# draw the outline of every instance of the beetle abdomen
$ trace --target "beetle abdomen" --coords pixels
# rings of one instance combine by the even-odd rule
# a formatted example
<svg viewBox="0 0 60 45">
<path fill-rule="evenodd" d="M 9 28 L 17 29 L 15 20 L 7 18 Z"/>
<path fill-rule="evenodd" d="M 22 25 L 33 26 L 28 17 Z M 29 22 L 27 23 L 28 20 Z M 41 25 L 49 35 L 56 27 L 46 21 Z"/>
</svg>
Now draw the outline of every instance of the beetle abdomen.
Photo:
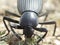
<svg viewBox="0 0 60 45">
<path fill-rule="evenodd" d="M 43 3 L 42 0 L 17 0 L 17 6 L 19 13 L 21 13 L 27 10 L 35 11 L 36 13 L 40 13 L 42 9 L 43 4 L 42 6 Z"/>
</svg>

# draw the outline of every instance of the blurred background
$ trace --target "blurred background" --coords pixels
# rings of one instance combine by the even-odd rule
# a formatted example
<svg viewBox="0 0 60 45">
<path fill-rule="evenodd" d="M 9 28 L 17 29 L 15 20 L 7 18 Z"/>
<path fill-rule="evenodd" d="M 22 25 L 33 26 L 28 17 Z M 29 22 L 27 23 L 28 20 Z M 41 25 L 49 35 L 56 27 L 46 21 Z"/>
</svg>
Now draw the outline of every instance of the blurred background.
<svg viewBox="0 0 60 45">
<path fill-rule="evenodd" d="M 43 0 L 43 7 L 42 12 L 49 11 L 51 13 L 48 14 L 47 21 L 56 21 L 57 26 L 55 35 L 58 36 L 56 35 L 60 35 L 60 0 Z M 17 6 L 17 0 L 0 0 L 0 32 L 4 32 L 2 31 L 6 30 L 4 26 L 3 21 L 2 21 L 4 16 L 6 16 L 5 13 L 6 9 L 7 10 L 16 14 L 21 15 L 18 13 Z M 46 27 L 48 29 L 48 33 L 46 37 L 43 41 L 42 45 L 60 45 L 60 37 L 57 38 L 52 36 L 53 31 L 54 27 L 54 25 L 46 25 L 48 26 L 43 26 Z M 3 41 L 2 42 L 1 40 L 0 45 L 5 45 L 3 44 L 9 45 L 7 43 Z M 42 22 L 44 17 L 40 18 L 38 18 L 39 22 Z M 8 16 L 10 16 L 9 14 Z M 4 42 L 4 44 L 2 43 Z M 14 18 L 15 18 L 15 17 L 14 16 Z"/>
</svg>

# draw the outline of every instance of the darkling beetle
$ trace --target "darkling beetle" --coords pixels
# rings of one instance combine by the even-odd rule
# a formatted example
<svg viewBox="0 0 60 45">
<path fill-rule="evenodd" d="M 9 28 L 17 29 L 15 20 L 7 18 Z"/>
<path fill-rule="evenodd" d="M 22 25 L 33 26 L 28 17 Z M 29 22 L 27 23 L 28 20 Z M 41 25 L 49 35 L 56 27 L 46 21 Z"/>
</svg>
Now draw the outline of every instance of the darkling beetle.
<svg viewBox="0 0 60 45">
<path fill-rule="evenodd" d="M 11 30 L 16 36 L 17 38 L 21 40 L 21 37 L 15 32 L 13 28 L 18 29 L 23 29 L 23 36 L 24 34 L 26 38 L 31 38 L 32 36 L 33 34 L 34 36 L 34 30 L 41 32 L 45 32 L 46 33 L 42 36 L 44 37 L 40 37 L 42 38 L 38 40 L 37 43 L 39 43 L 46 35 L 48 31 L 47 29 L 42 27 L 43 28 L 39 28 L 35 27 L 39 24 L 42 26 L 43 25 L 55 24 L 53 35 L 54 36 L 55 35 L 56 27 L 56 22 L 54 21 L 48 22 L 50 21 L 46 22 L 45 22 L 49 12 L 44 13 L 41 15 L 43 5 L 43 1 L 41 0 L 18 0 L 17 2 L 17 6 L 18 10 L 21 15 L 21 16 L 18 15 L 8 11 L 6 11 L 6 16 L 8 14 L 7 13 L 11 14 L 13 16 L 17 16 L 15 17 L 22 18 L 18 21 L 10 18 L 9 17 L 5 16 L 3 17 L 3 21 L 6 28 L 8 32 L 5 36 L 7 36 L 8 35 L 10 31 L 7 25 L 6 24 L 5 20 L 9 22 L 9 27 L 10 25 Z M 44 20 L 44 22 L 40 23 L 38 21 L 38 17 L 43 17 L 41 16 L 46 16 Z M 10 22 L 17 23 L 16 25 L 11 25 Z M 18 24 L 20 25 L 17 25 Z M 4 37 L 4 36 L 3 35 L 3 37 Z M 1 36 L 1 38 L 2 38 L 2 37 Z"/>
</svg>

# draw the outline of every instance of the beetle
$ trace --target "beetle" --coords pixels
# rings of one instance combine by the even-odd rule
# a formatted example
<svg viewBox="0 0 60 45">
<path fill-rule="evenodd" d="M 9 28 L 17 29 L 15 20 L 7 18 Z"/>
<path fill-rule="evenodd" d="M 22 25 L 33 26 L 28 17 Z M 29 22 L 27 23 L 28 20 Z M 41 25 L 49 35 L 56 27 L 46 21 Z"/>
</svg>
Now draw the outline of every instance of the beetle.
<svg viewBox="0 0 60 45">
<path fill-rule="evenodd" d="M 18 15 L 8 11 L 5 12 L 11 14 L 12 14 L 12 15 L 22 19 L 19 20 L 19 21 L 12 19 L 6 16 L 3 17 L 3 21 L 6 28 L 8 32 L 5 36 L 7 36 L 9 34 L 10 30 L 9 30 L 7 25 L 6 24 L 5 20 L 7 20 L 9 23 L 9 27 L 10 25 L 11 30 L 16 36 L 17 38 L 21 40 L 21 37 L 15 32 L 13 28 L 18 29 L 23 29 L 23 35 L 25 35 L 25 38 L 31 38 L 32 36 L 33 34 L 34 36 L 34 30 L 41 32 L 45 32 L 45 34 L 36 42 L 38 43 L 45 37 L 48 31 L 46 28 L 38 28 L 36 27 L 39 23 L 41 26 L 51 24 L 55 24 L 53 36 L 55 35 L 56 27 L 56 23 L 57 22 L 53 21 L 49 22 L 51 21 L 45 22 L 49 12 L 44 13 L 41 15 L 43 5 L 43 1 L 41 0 L 18 0 L 17 3 L 17 8 L 19 12 L 21 15 L 21 16 Z M 43 17 L 41 16 L 46 16 L 44 20 L 44 22 L 40 23 L 42 22 L 38 22 L 38 17 Z M 11 25 L 11 23 L 9 22 L 17 23 L 17 24 Z M 20 25 L 17 25 L 18 23 Z M 4 37 L 4 36 L 3 35 L 3 37 Z"/>
</svg>

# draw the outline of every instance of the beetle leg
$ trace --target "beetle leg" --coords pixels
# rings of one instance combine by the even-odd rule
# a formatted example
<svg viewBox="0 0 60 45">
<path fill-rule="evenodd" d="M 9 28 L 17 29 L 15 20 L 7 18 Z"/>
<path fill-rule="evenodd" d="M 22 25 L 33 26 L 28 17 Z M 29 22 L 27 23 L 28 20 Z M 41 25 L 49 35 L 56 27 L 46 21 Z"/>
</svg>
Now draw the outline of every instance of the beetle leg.
<svg viewBox="0 0 60 45">
<path fill-rule="evenodd" d="M 9 18 L 5 16 L 3 19 L 3 21 L 8 32 L 8 35 L 10 31 L 7 26 L 5 20 L 7 20 L 9 22 L 19 23 L 20 22 Z M 20 35 L 19 37 L 18 34 L 12 29 L 13 28 L 9 25 L 11 29 L 11 30 L 15 35 L 18 39 L 21 39 Z"/>
<path fill-rule="evenodd" d="M 49 12 L 46 12 L 41 14 L 40 15 L 39 17 L 45 16 L 44 20 L 42 21 L 45 22 L 48 16 Z M 42 23 L 41 28 L 43 25 Z"/>
<path fill-rule="evenodd" d="M 48 32 L 46 28 L 33 28 L 36 30 L 40 32 L 45 32 L 45 34 L 37 41 L 37 45 L 42 39 L 45 39 L 43 38 L 47 35 L 47 31 Z"/>
<path fill-rule="evenodd" d="M 48 22 L 38 23 L 41 24 L 46 25 L 51 24 L 55 24 L 54 29 L 53 36 L 55 36 L 56 28 L 56 22 L 54 21 L 50 21 L 52 22 Z"/>
<path fill-rule="evenodd" d="M 19 29 L 25 29 L 23 28 L 18 24 L 14 23 L 13 23 L 11 22 L 10 24 L 12 28 Z"/>
<path fill-rule="evenodd" d="M 2 38 L 6 36 L 10 33 L 10 30 L 9 30 L 5 21 L 5 18 L 3 16 L 3 22 L 8 32 L 7 34 L 1 37 L 0 38 Z"/>
<path fill-rule="evenodd" d="M 5 10 L 5 15 L 10 15 L 15 16 L 20 18 L 20 16 L 7 10 Z"/>
<path fill-rule="evenodd" d="M 11 29 L 11 30 L 17 38 L 21 40 L 22 38 L 16 33 L 12 27 L 11 26 L 9 21 L 9 25 Z"/>
</svg>

